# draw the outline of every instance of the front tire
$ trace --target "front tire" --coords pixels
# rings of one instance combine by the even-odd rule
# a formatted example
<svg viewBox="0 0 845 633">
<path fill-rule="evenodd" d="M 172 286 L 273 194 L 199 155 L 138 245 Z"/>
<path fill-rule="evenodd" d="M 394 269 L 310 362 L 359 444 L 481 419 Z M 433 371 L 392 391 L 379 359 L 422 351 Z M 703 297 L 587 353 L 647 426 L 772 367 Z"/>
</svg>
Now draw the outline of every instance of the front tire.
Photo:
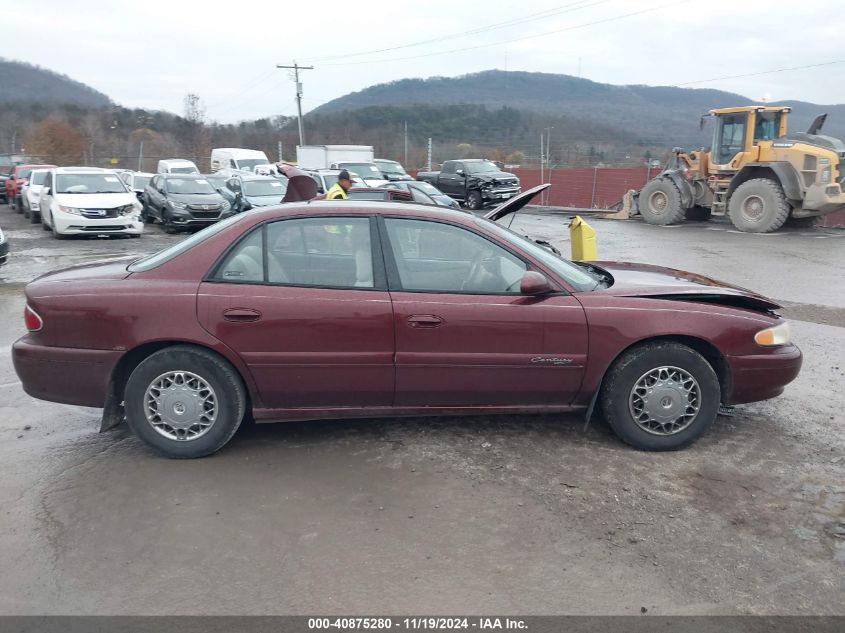
<svg viewBox="0 0 845 633">
<path fill-rule="evenodd" d="M 651 181 L 644 186 L 639 195 L 639 206 L 640 214 L 647 223 L 654 225 L 667 225 L 679 223 L 683 220 L 685 211 L 682 207 L 681 196 L 679 189 L 670 179 L 660 178 Z"/>
<path fill-rule="evenodd" d="M 713 368 L 699 353 L 684 345 L 672 342 L 653 342 L 638 346 L 624 353 L 613 365 L 605 378 L 600 400 L 607 421 L 616 434 L 626 443 L 640 450 L 655 451 L 677 450 L 688 446 L 702 435 L 714 421 L 720 404 L 721 392 L 719 381 Z"/>
<path fill-rule="evenodd" d="M 483 199 L 480 192 L 476 190 L 468 192 L 465 204 L 466 208 L 474 211 L 482 209 L 483 205 Z"/>
<path fill-rule="evenodd" d="M 764 233 L 777 231 L 786 221 L 789 216 L 791 208 L 779 183 L 773 180 L 765 178 L 758 178 L 749 180 L 739 185 L 731 196 L 728 205 L 729 215 L 732 223 L 738 230 L 747 232 Z"/>
<path fill-rule="evenodd" d="M 166 457 L 181 459 L 207 456 L 221 449 L 234 435 L 241 423 L 246 409 L 246 392 L 240 377 L 230 363 L 203 348 L 181 345 L 160 350 L 148 357 L 133 370 L 126 387 L 124 396 L 127 422 L 135 434 L 155 451 Z"/>
</svg>

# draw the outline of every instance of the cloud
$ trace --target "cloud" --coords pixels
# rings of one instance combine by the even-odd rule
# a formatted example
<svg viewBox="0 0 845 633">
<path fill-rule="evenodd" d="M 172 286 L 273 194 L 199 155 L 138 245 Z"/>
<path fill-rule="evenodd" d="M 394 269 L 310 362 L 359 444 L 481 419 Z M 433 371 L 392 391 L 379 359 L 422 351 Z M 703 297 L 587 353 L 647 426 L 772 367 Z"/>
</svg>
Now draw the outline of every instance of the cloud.
<svg viewBox="0 0 845 633">
<path fill-rule="evenodd" d="M 364 6 L 329 0 L 319 3 L 239 3 L 230 5 L 193 1 L 132 0 L 127 2 L 40 0 L 37 11 L 16 11 L 16 29 L 6 31 L 0 43 L 0 55 L 39 64 L 89 84 L 125 106 L 180 111 L 185 92 L 197 92 L 207 104 L 209 118 L 230 121 L 295 112 L 295 88 L 286 71 L 275 69 L 275 64 L 337 55 L 303 74 L 305 109 L 373 84 L 407 77 L 452 76 L 494 68 L 576 74 L 580 65 L 583 77 L 608 83 L 666 85 L 845 58 L 840 36 L 845 9 L 839 0 L 765 0 L 686 2 L 628 18 L 577 28 L 573 27 L 667 4 L 672 0 L 539 1 L 523 6 L 468 0 L 461 2 L 395 2 Z M 796 99 L 826 103 L 840 102 L 842 67 L 829 67 L 694 85 L 738 92 L 754 100 L 769 92 L 776 99 Z M 344 57 L 348 54 L 452 35 L 458 36 L 440 42 L 361 57 Z M 559 8 L 555 15 L 490 31 L 482 27 Z M 403 61 L 399 58 L 473 46 L 482 48 Z M 360 65 L 329 65 L 329 63 L 374 60 Z M 561 32 L 544 37 L 529 37 L 553 29 Z M 502 41 L 527 38 L 507 44 Z"/>
</svg>

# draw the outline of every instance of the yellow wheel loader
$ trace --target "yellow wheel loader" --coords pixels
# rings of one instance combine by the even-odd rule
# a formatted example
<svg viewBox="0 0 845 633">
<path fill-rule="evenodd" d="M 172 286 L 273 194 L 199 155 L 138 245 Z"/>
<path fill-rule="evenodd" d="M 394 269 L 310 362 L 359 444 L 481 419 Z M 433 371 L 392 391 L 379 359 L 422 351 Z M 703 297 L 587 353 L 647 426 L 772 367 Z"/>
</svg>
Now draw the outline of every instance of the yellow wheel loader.
<svg viewBox="0 0 845 633">
<path fill-rule="evenodd" d="M 702 118 L 702 127 L 707 117 L 716 118 L 712 147 L 709 151 L 702 149 L 688 152 L 676 147 L 665 169 L 639 192 L 634 209 L 648 223 L 662 225 L 674 224 L 687 219 L 705 220 L 711 215 L 728 215 L 734 226 L 741 231 L 766 233 L 776 231 L 789 219 L 796 224 L 812 225 L 816 217 L 845 209 L 845 144 L 841 140 L 819 134 L 827 115 L 820 115 L 814 120 L 807 133 L 787 133 L 787 117 L 790 107 L 747 106 L 712 110 Z"/>
</svg>

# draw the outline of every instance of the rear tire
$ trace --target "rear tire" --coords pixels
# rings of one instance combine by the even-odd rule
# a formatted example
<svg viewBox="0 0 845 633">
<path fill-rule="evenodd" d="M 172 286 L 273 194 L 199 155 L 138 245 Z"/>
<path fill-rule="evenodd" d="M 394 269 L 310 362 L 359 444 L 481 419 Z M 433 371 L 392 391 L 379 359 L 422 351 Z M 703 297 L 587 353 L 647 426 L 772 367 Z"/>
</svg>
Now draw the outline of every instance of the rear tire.
<svg viewBox="0 0 845 633">
<path fill-rule="evenodd" d="M 246 391 L 240 377 L 230 364 L 216 355 L 201 348 L 180 345 L 159 350 L 141 362 L 133 371 L 127 383 L 124 395 L 126 417 L 129 426 L 139 438 L 156 452 L 166 457 L 180 459 L 203 457 L 218 451 L 231 439 L 240 425 L 246 409 Z"/>
<path fill-rule="evenodd" d="M 714 421 L 718 411 L 721 395 L 720 385 L 714 369 L 699 353 L 684 345 L 672 342 L 653 342 L 640 345 L 624 353 L 613 365 L 604 379 L 600 400 L 607 421 L 616 434 L 626 443 L 640 450 L 657 451 L 677 450 L 688 446 L 702 435 Z"/>
<path fill-rule="evenodd" d="M 731 196 L 728 205 L 729 215 L 732 223 L 738 230 L 747 232 L 764 233 L 773 232 L 781 228 L 789 216 L 791 208 L 779 183 L 773 180 L 765 178 L 750 179 L 738 186 Z"/>
<path fill-rule="evenodd" d="M 684 210 L 682 206 L 680 191 L 673 181 L 665 178 L 659 178 L 649 182 L 644 186 L 639 195 L 639 210 L 641 215 L 646 222 L 653 225 L 664 225 L 677 224 L 684 219 Z"/>
</svg>

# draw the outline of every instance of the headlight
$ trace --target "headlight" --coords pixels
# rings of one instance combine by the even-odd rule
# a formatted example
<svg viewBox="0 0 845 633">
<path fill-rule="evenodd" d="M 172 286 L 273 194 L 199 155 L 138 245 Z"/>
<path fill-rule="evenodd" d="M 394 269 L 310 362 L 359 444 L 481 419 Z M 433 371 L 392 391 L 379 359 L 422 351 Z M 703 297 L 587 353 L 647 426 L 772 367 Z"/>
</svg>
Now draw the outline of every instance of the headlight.
<svg viewBox="0 0 845 633">
<path fill-rule="evenodd" d="M 118 215 L 129 215 L 139 210 L 135 204 L 131 204 L 118 208 Z"/>
<path fill-rule="evenodd" d="M 3 233 L 2 229 L 0 229 L 0 244 L 4 243 L 6 240 L 5 236 Z"/>
<path fill-rule="evenodd" d="M 57 206 L 61 212 L 77 215 L 81 215 L 83 210 L 78 208 L 70 207 L 62 205 Z"/>
<path fill-rule="evenodd" d="M 170 204 L 173 208 L 180 209 L 185 209 L 187 208 L 187 204 L 182 202 L 172 200 L 168 200 L 168 204 Z"/>
<path fill-rule="evenodd" d="M 221 208 L 223 212 L 228 211 L 231 206 L 231 205 L 228 200 L 223 199 L 222 205 Z"/>
<path fill-rule="evenodd" d="M 777 325 L 760 331 L 755 334 L 754 339 L 757 344 L 761 346 L 768 347 L 787 345 L 791 342 L 791 333 L 789 323 L 785 321 Z"/>
</svg>

